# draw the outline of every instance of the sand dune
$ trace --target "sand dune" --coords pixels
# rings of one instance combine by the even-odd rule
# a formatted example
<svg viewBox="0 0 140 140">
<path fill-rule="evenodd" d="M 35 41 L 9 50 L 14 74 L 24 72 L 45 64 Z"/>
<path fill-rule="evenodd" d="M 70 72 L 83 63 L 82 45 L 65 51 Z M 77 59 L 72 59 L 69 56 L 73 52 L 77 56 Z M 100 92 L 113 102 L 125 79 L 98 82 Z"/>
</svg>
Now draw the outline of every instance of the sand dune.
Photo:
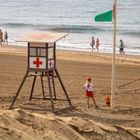
<svg viewBox="0 0 140 140">
<path fill-rule="evenodd" d="M 135 140 L 140 139 L 140 129 L 128 128 L 123 127 L 119 126 L 112 126 L 99 123 L 92 121 L 94 120 L 84 119 L 80 117 L 64 117 L 56 116 L 52 114 L 45 115 L 41 115 L 36 113 L 30 113 L 26 111 L 19 109 L 18 110 L 10 111 L 4 111 L 0 113 L 0 136 L 1 140 L 54 140 L 103 140 L 108 139 L 106 140 L 112 139 L 117 140 Z"/>
</svg>

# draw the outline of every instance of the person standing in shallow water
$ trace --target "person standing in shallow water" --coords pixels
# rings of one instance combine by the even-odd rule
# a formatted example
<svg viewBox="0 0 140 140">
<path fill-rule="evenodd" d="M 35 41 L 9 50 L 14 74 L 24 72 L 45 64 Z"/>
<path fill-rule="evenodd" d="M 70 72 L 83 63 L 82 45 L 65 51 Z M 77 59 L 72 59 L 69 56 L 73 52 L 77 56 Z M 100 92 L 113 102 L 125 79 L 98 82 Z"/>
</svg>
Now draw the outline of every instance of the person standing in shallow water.
<svg viewBox="0 0 140 140">
<path fill-rule="evenodd" d="M 100 46 L 99 38 L 97 38 L 96 41 L 96 49 L 98 53 L 99 51 L 99 44 Z"/>
<path fill-rule="evenodd" d="M 120 54 L 124 54 L 125 53 L 124 50 L 124 44 L 122 40 L 120 40 L 120 51 L 119 49 L 120 53 Z"/>
<path fill-rule="evenodd" d="M 93 51 L 94 50 L 95 50 L 94 46 L 95 44 L 95 40 L 93 36 L 90 44 L 91 48 L 92 46 L 92 53 Z"/>
<path fill-rule="evenodd" d="M 94 93 L 93 89 L 94 87 L 91 81 L 91 78 L 88 78 L 86 82 L 83 87 L 84 90 L 85 88 L 87 98 L 87 102 L 88 108 L 90 107 L 89 100 L 91 98 L 95 107 L 98 108 L 98 106 L 96 104 L 94 97 Z"/>
<path fill-rule="evenodd" d="M 4 39 L 3 40 L 5 45 L 6 43 L 8 46 L 8 34 L 6 30 L 4 34 Z"/>
<path fill-rule="evenodd" d="M 1 45 L 3 41 L 3 33 L 1 29 L 0 31 L 0 41 Z"/>
</svg>

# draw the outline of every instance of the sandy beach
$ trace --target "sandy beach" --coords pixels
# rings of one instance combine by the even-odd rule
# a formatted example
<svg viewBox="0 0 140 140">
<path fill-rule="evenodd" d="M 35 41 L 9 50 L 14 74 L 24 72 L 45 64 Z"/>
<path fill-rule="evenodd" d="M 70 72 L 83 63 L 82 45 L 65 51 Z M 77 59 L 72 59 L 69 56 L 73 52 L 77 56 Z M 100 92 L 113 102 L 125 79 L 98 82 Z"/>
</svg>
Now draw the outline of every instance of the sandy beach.
<svg viewBox="0 0 140 140">
<path fill-rule="evenodd" d="M 83 119 L 88 119 L 94 122 L 102 124 L 125 127 L 132 127 L 138 129 L 140 129 L 140 71 L 140 56 L 120 55 L 116 55 L 116 91 L 115 110 L 111 112 L 110 107 L 106 106 L 105 101 L 105 97 L 111 94 L 111 80 L 112 62 L 112 58 L 111 54 L 99 53 L 79 52 L 73 51 L 57 50 L 57 68 L 58 70 L 74 107 L 72 111 L 63 111 L 59 114 L 57 119 L 60 120 L 64 117 L 65 119 L 71 117 L 80 117 Z M 14 96 L 26 71 L 27 65 L 27 52 L 26 47 L 15 46 L 7 45 L 9 46 L 0 45 L 0 103 L 1 101 L 0 108 L 1 112 L 7 111 Z M 83 86 L 87 77 L 91 77 L 93 82 L 95 86 L 95 99 L 100 109 L 95 109 L 94 106 L 87 108 L 86 99 L 85 94 L 84 96 Z M 15 106 L 17 108 L 23 109 L 23 105 L 29 103 L 30 86 L 32 82 L 32 78 L 29 78 L 22 89 Z M 32 107 L 39 107 L 37 105 L 46 106 L 47 110 L 39 110 L 25 109 L 25 111 L 29 111 L 29 113 L 36 113 L 46 115 L 51 114 L 50 110 L 50 101 L 38 100 L 34 100 L 29 104 L 33 103 Z M 39 81 L 35 88 L 34 95 L 41 95 L 41 89 Z M 57 96 L 63 97 L 63 93 L 61 96 L 61 89 L 58 82 L 56 80 L 56 88 Z M 59 101 L 55 105 L 60 108 L 64 108 L 67 104 Z M 137 134 L 134 139 L 140 138 L 140 130 L 136 132 Z M 84 137 L 86 139 L 94 139 L 89 137 L 90 133 L 89 135 Z M 9 111 L 8 113 L 16 114 L 15 111 Z M 71 122 L 62 120 L 69 125 Z M 69 139 L 74 139 L 74 137 L 69 137 L 68 135 Z M 81 139 L 79 135 L 78 133 L 78 138 Z M 2 132 L 2 125 L 0 131 Z"/>
</svg>

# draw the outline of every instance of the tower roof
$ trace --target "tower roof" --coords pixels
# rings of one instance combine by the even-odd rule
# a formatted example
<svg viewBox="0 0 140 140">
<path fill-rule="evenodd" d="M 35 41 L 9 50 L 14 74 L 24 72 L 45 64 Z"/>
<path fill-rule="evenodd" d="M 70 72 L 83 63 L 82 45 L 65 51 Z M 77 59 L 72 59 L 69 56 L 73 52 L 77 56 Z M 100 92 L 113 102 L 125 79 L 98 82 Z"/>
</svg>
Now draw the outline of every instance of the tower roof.
<svg viewBox="0 0 140 140">
<path fill-rule="evenodd" d="M 26 42 L 41 43 L 52 43 L 57 41 L 68 35 L 67 33 L 55 33 L 45 32 L 39 33 L 41 32 L 37 32 L 35 33 L 29 33 L 25 35 L 21 38 L 20 38 L 16 41 L 21 42 Z"/>
</svg>

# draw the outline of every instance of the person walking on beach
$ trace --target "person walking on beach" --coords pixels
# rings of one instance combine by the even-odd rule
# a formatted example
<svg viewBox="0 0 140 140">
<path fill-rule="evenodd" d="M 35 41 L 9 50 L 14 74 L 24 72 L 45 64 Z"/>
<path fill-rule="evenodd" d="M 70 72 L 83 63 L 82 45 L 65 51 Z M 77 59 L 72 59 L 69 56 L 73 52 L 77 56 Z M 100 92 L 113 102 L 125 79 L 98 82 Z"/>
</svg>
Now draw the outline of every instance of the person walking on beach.
<svg viewBox="0 0 140 140">
<path fill-rule="evenodd" d="M 91 81 L 91 78 L 88 78 L 86 82 L 83 87 L 83 88 L 86 92 L 87 99 L 87 103 L 88 109 L 90 107 L 89 100 L 91 98 L 95 107 L 98 108 L 98 106 L 97 106 L 94 98 L 94 94 L 93 89 L 94 87 Z"/>
<path fill-rule="evenodd" d="M 122 40 L 120 40 L 120 51 L 119 49 L 120 53 L 120 54 L 124 54 L 125 53 L 124 50 L 124 44 Z"/>
<path fill-rule="evenodd" d="M 8 34 L 6 30 L 4 34 L 4 39 L 3 40 L 4 44 L 7 44 L 8 46 Z"/>
<path fill-rule="evenodd" d="M 94 50 L 95 50 L 94 46 L 95 44 L 95 40 L 93 36 L 90 44 L 91 48 L 92 46 L 92 53 L 93 51 Z"/>
<path fill-rule="evenodd" d="M 0 41 L 1 45 L 3 41 L 3 33 L 1 29 L 0 31 Z"/>
<path fill-rule="evenodd" d="M 98 53 L 99 51 L 99 44 L 100 46 L 99 38 L 97 38 L 96 41 L 96 49 Z"/>
</svg>

